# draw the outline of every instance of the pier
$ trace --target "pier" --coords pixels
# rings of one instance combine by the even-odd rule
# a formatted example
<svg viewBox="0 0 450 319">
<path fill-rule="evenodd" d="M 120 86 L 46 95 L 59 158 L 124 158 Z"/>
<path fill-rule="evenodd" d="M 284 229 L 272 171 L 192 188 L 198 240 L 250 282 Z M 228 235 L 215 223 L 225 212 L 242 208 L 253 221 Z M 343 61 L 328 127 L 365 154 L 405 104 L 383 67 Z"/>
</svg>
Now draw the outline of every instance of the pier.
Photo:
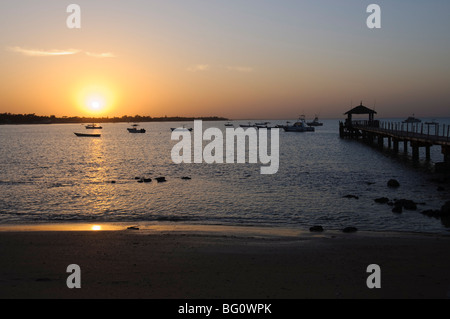
<svg viewBox="0 0 450 319">
<path fill-rule="evenodd" d="M 399 122 L 385 122 L 374 119 L 375 111 L 364 106 L 363 107 L 362 103 L 344 114 L 348 116 L 345 122 L 339 122 L 339 132 L 341 138 L 360 139 L 368 144 L 377 145 L 382 149 L 385 144 L 385 139 L 387 139 L 387 147 L 399 154 L 401 145 L 404 154 L 408 154 L 408 146 L 411 148 L 413 160 L 419 161 L 420 148 L 425 148 L 425 156 L 427 161 L 431 160 L 431 154 L 430 150 L 432 146 L 440 146 L 443 157 L 443 162 L 436 163 L 435 167 L 437 171 L 450 171 L 450 125 L 440 125 L 436 123 L 428 123 L 415 122 L 411 123 Z M 351 116 L 355 114 L 369 114 L 369 120 L 353 120 Z"/>
</svg>

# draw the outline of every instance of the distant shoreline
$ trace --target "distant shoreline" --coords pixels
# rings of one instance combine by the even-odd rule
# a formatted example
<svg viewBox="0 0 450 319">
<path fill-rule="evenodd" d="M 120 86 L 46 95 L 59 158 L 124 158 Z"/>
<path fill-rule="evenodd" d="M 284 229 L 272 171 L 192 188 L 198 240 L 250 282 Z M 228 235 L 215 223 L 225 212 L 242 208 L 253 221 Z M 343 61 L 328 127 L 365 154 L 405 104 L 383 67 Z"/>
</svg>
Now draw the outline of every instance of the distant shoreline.
<svg viewBox="0 0 450 319">
<path fill-rule="evenodd" d="M 62 116 L 64 117 L 57 117 L 53 115 L 49 116 L 39 116 L 34 114 L 22 114 L 0 113 L 0 125 L 11 125 L 42 124 L 72 124 L 95 123 L 121 123 L 134 122 L 138 123 L 143 122 L 175 122 L 199 120 L 210 121 L 227 121 L 230 119 L 216 116 L 202 117 L 181 117 L 177 116 L 173 117 L 161 117 L 141 116 L 137 115 L 135 116 L 109 117 L 103 117 L 99 118 L 95 117 L 80 117 L 76 116 L 70 117 Z"/>
</svg>

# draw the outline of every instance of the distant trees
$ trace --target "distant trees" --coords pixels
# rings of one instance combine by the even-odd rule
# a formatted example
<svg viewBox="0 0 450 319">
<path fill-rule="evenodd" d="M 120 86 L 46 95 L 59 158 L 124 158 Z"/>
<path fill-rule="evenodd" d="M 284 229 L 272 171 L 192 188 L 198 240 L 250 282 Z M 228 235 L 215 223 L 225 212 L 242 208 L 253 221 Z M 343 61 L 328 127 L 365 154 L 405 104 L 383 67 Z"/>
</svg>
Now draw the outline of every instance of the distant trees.
<svg viewBox="0 0 450 319">
<path fill-rule="evenodd" d="M 208 117 L 182 117 L 178 116 L 174 117 L 160 117 L 142 116 L 138 115 L 132 116 L 125 115 L 121 117 L 103 117 L 99 118 L 91 117 L 67 117 L 69 116 L 57 117 L 55 115 L 45 116 L 39 116 L 34 113 L 30 114 L 22 114 L 0 113 L 0 124 L 44 124 L 67 123 L 104 123 L 111 122 L 109 123 L 128 122 L 156 122 L 179 121 L 192 121 L 197 119 L 207 121 L 224 121 L 228 120 L 227 118 L 217 117 L 218 116 Z"/>
</svg>

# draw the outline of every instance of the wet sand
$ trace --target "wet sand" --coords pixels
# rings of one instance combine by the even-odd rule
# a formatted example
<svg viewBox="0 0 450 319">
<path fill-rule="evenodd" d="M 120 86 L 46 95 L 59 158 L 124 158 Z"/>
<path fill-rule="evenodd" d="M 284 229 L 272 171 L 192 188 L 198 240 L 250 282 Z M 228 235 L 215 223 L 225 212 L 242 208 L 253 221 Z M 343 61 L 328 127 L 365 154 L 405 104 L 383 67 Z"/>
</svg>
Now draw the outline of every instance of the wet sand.
<svg viewBox="0 0 450 319">
<path fill-rule="evenodd" d="M 275 232 L 269 229 L 219 227 L 215 228 L 151 228 L 135 230 L 77 231 L 18 231 L 12 227 L 9 231 L 0 231 L 0 298 L 134 298 L 157 299 L 237 299 L 374 298 L 450 298 L 450 236 L 394 233 L 358 233 L 345 234 L 340 231 L 315 233 L 293 231 Z M 365 283 L 369 275 L 366 271 L 369 264 L 378 264 L 381 268 L 381 289 L 369 289 Z M 66 270 L 69 264 L 78 264 L 81 269 L 81 289 L 69 289 L 65 283 L 69 274 Z"/>
</svg>

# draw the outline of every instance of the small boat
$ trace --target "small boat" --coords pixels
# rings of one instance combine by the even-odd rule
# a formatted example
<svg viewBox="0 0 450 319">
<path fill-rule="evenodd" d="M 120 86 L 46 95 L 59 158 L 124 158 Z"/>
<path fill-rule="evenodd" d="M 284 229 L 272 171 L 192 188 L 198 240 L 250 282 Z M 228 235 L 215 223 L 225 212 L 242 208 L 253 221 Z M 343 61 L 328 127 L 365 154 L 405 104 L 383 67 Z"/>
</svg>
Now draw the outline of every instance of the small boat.
<svg viewBox="0 0 450 319">
<path fill-rule="evenodd" d="M 183 127 L 179 128 L 171 128 L 171 131 L 176 131 L 174 130 L 181 131 L 191 131 L 194 129 L 190 128 L 186 128 L 183 124 Z"/>
<path fill-rule="evenodd" d="M 227 126 L 225 127 L 231 127 L 235 126 L 231 123 L 229 122 L 223 125 Z"/>
<path fill-rule="evenodd" d="M 255 125 L 250 123 L 249 121 L 248 124 L 242 124 L 239 126 L 243 128 L 248 127 L 255 127 Z"/>
<path fill-rule="evenodd" d="M 422 121 L 419 119 L 414 117 L 414 113 L 412 117 L 411 116 L 407 118 L 407 119 L 402 122 L 404 123 L 419 123 Z"/>
<path fill-rule="evenodd" d="M 96 124 L 89 124 L 84 127 L 87 129 L 102 129 L 102 126 L 100 126 Z"/>
<path fill-rule="evenodd" d="M 296 122 L 292 125 L 287 125 L 282 128 L 287 132 L 314 132 L 316 128 L 312 127 L 308 127 L 306 124 L 304 117 L 300 117 L 297 122 Z"/>
<path fill-rule="evenodd" d="M 142 128 L 143 129 L 138 129 L 134 127 L 135 128 L 127 128 L 128 132 L 131 133 L 146 133 L 146 130 Z"/>
<path fill-rule="evenodd" d="M 323 126 L 323 123 L 319 122 L 318 116 L 315 116 L 314 120 L 312 122 L 308 122 L 307 125 L 310 126 Z"/>
<path fill-rule="evenodd" d="M 431 120 L 433 121 L 428 121 L 424 123 L 427 125 L 438 125 L 439 123 L 435 120 Z"/>
<path fill-rule="evenodd" d="M 102 135 L 100 134 L 96 134 L 80 133 L 73 133 L 77 136 L 82 137 L 99 137 Z"/>
</svg>

